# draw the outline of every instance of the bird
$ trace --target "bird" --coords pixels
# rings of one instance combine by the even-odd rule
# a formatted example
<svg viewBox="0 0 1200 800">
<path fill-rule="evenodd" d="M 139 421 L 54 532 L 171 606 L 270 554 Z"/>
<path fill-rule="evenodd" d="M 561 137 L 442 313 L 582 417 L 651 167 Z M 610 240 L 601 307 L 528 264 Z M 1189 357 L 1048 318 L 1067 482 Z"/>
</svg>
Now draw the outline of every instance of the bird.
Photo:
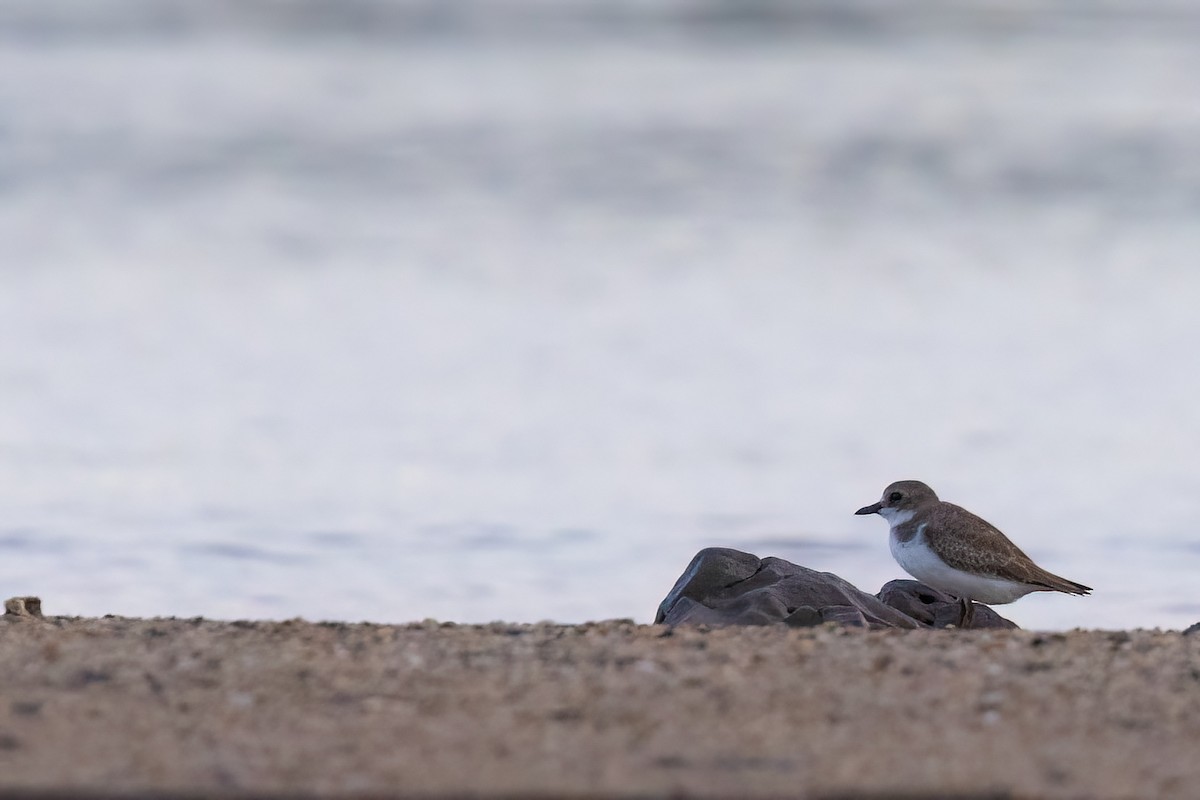
<svg viewBox="0 0 1200 800">
<path fill-rule="evenodd" d="M 903 480 L 891 484 L 884 490 L 880 501 L 856 510 L 855 515 L 879 514 L 890 524 L 890 552 L 902 568 L 922 583 L 958 598 L 962 608 L 961 628 L 970 627 L 974 614 L 973 600 L 988 605 L 1010 603 L 1032 592 L 1055 591 L 1073 595 L 1089 595 L 1092 588 L 1061 577 L 1041 568 L 996 527 L 960 506 L 940 500 L 932 488 L 918 480 Z"/>
</svg>

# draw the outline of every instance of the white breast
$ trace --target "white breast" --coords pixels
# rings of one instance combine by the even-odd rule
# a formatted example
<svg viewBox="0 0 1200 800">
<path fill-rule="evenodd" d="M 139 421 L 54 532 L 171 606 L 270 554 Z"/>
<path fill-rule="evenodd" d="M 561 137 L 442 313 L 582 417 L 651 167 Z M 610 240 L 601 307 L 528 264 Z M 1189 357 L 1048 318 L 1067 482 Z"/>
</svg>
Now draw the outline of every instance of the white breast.
<svg viewBox="0 0 1200 800">
<path fill-rule="evenodd" d="M 917 530 L 917 535 L 907 542 L 899 542 L 894 526 L 890 533 L 890 549 L 893 556 L 902 568 L 916 579 L 933 588 L 960 598 L 964 597 L 987 604 L 1000 604 L 1012 602 L 1033 591 L 1036 587 L 1001 579 L 978 576 L 947 566 L 926 543 L 924 533 L 926 527 L 922 523 Z"/>
</svg>

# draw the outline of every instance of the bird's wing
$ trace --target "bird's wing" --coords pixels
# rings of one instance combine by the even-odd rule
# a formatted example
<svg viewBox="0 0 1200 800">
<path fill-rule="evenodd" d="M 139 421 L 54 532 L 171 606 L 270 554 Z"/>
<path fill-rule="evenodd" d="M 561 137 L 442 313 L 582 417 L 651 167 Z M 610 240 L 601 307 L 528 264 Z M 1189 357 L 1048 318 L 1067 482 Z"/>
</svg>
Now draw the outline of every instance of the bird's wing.
<svg viewBox="0 0 1200 800">
<path fill-rule="evenodd" d="M 1037 565 L 996 527 L 961 507 L 943 501 L 930 523 L 949 534 L 939 549 L 943 559 L 951 568 L 983 574 L 1000 579 L 1072 593 L 1086 593 L 1089 589 L 1048 572 Z"/>
</svg>

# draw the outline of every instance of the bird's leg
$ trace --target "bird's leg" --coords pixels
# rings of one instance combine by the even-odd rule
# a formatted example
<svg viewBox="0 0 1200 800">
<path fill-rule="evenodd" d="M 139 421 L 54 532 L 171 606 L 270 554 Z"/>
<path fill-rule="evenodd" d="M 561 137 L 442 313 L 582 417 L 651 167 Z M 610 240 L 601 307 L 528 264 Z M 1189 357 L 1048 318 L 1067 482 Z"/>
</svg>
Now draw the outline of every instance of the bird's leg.
<svg viewBox="0 0 1200 800">
<path fill-rule="evenodd" d="M 964 597 L 960 597 L 960 601 L 962 608 L 962 618 L 959 628 L 966 629 L 970 627 L 973 621 L 974 613 L 974 603 L 968 598 Z"/>
</svg>

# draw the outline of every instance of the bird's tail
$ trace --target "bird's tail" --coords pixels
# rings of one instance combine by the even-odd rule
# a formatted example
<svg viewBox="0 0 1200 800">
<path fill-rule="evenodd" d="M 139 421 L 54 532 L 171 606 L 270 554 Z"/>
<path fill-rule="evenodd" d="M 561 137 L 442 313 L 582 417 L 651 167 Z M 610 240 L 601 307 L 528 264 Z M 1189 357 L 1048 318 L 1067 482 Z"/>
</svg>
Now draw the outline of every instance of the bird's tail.
<svg viewBox="0 0 1200 800">
<path fill-rule="evenodd" d="M 1092 592 L 1092 588 L 1045 571 L 1043 570 L 1036 583 L 1047 588 L 1046 589 L 1074 595 L 1087 595 Z"/>
</svg>

